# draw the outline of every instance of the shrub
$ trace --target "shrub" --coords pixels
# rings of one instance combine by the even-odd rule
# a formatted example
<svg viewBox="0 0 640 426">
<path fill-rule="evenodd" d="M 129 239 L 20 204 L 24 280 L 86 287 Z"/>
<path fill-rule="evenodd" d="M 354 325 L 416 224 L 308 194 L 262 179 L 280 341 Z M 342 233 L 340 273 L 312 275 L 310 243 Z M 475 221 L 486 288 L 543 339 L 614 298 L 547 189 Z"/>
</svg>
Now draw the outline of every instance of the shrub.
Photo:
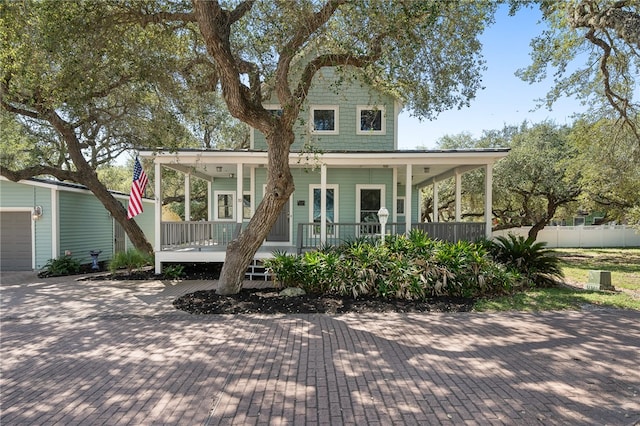
<svg viewBox="0 0 640 426">
<path fill-rule="evenodd" d="M 43 276 L 60 276 L 67 275 L 76 274 L 80 272 L 81 267 L 80 262 L 68 255 L 63 256 L 58 258 L 53 259 L 49 259 L 45 265 L 42 272 L 38 275 Z"/>
<path fill-rule="evenodd" d="M 273 254 L 273 258 L 265 260 L 264 265 L 265 267 L 274 277 L 275 284 L 279 287 L 295 287 L 299 285 L 303 279 L 302 276 L 301 256 L 291 255 L 283 251 L 275 251 Z"/>
<path fill-rule="evenodd" d="M 542 242 L 537 243 L 521 236 L 515 236 L 511 234 L 507 236 L 499 236 L 488 246 L 491 254 L 495 260 L 505 265 L 509 268 L 520 273 L 524 279 L 534 286 L 550 286 L 555 285 L 556 279 L 560 279 L 564 276 L 559 263 L 559 258 L 549 249 L 546 248 L 546 243 Z"/>
<path fill-rule="evenodd" d="M 163 270 L 163 274 L 166 279 L 171 279 L 176 280 L 182 277 L 184 274 L 185 267 L 183 265 L 177 264 L 175 265 L 169 265 L 165 266 Z"/>
<path fill-rule="evenodd" d="M 153 256 L 151 255 L 132 248 L 124 252 L 115 253 L 109 264 L 109 268 L 112 273 L 116 272 L 119 269 L 126 269 L 130 275 L 134 269 L 138 269 L 148 265 L 153 264 Z"/>
<path fill-rule="evenodd" d="M 310 292 L 321 293 L 332 292 L 355 298 L 369 294 L 381 297 L 389 297 L 405 299 L 423 299 L 427 297 L 440 295 L 472 297 L 509 293 L 512 288 L 511 281 L 519 276 L 491 259 L 483 243 L 460 242 L 453 244 L 429 239 L 422 231 L 411 231 L 408 236 L 401 235 L 388 237 L 383 246 L 378 239 L 362 238 L 350 241 L 338 247 L 307 252 L 299 256 L 276 252 L 273 259 L 265 261 L 277 282 L 286 286 L 299 286 Z"/>
</svg>

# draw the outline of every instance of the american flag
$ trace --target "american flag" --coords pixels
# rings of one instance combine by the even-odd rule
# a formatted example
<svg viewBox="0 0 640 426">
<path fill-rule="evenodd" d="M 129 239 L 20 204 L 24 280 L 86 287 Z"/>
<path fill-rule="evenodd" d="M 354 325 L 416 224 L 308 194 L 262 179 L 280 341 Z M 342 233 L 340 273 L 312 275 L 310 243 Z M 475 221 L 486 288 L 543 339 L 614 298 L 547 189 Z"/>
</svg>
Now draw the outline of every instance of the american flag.
<svg viewBox="0 0 640 426">
<path fill-rule="evenodd" d="M 138 158 L 136 158 L 134 166 L 133 180 L 129 200 L 127 217 L 130 219 L 143 212 L 142 197 L 146 186 L 148 182 L 148 178 L 141 165 Z"/>
</svg>

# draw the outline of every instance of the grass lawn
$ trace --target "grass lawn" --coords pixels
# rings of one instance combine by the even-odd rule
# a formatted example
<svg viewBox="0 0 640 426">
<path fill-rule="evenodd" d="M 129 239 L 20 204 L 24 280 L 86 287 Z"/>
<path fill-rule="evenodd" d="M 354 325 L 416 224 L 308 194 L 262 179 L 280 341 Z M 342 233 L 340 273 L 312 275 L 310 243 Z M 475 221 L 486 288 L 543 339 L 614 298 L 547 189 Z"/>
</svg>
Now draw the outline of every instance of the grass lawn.
<svg viewBox="0 0 640 426">
<path fill-rule="evenodd" d="M 555 249 L 554 251 L 560 256 L 562 269 L 565 275 L 565 281 L 570 287 L 539 289 L 500 298 L 479 301 L 473 309 L 479 311 L 493 311 L 516 310 L 527 311 L 573 309 L 580 309 L 587 305 L 628 309 L 640 310 L 640 248 L 615 248 L 595 249 Z M 616 288 L 616 292 L 590 291 L 581 289 L 588 279 L 588 270 L 603 270 L 611 272 L 612 285 Z"/>
</svg>

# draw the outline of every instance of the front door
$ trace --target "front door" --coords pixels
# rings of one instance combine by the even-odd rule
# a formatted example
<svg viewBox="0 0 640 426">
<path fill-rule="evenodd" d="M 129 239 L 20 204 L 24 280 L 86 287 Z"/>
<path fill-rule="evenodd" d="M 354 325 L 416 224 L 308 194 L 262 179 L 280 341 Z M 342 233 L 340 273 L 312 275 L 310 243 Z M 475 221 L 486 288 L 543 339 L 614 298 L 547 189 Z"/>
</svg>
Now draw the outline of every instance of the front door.
<svg viewBox="0 0 640 426">
<path fill-rule="evenodd" d="M 287 201 L 280 214 L 277 220 L 273 226 L 266 240 L 270 242 L 290 242 L 290 201 Z"/>
<path fill-rule="evenodd" d="M 383 206 L 384 194 L 384 185 L 357 185 L 357 209 L 356 216 L 360 223 L 367 224 L 359 226 L 359 234 L 361 235 L 380 234 L 380 228 L 378 216 L 378 210 Z"/>
</svg>

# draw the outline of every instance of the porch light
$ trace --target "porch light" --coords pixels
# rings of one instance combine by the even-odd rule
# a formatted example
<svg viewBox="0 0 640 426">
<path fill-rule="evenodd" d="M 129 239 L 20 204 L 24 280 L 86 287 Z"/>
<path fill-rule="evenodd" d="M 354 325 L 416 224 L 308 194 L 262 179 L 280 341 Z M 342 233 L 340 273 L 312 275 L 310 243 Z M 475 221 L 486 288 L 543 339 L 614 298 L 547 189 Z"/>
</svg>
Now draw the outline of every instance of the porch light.
<svg viewBox="0 0 640 426">
<path fill-rule="evenodd" d="M 386 226 L 388 219 L 389 215 L 389 211 L 385 207 L 381 207 L 377 212 L 378 216 L 381 226 L 381 240 L 383 245 L 384 245 L 386 230 Z"/>
<path fill-rule="evenodd" d="M 221 173 L 223 169 L 221 166 L 216 166 L 216 172 Z"/>
<path fill-rule="evenodd" d="M 42 216 L 43 214 L 43 210 L 42 206 L 35 206 L 32 213 L 32 219 L 35 221 L 39 220 Z"/>
</svg>

